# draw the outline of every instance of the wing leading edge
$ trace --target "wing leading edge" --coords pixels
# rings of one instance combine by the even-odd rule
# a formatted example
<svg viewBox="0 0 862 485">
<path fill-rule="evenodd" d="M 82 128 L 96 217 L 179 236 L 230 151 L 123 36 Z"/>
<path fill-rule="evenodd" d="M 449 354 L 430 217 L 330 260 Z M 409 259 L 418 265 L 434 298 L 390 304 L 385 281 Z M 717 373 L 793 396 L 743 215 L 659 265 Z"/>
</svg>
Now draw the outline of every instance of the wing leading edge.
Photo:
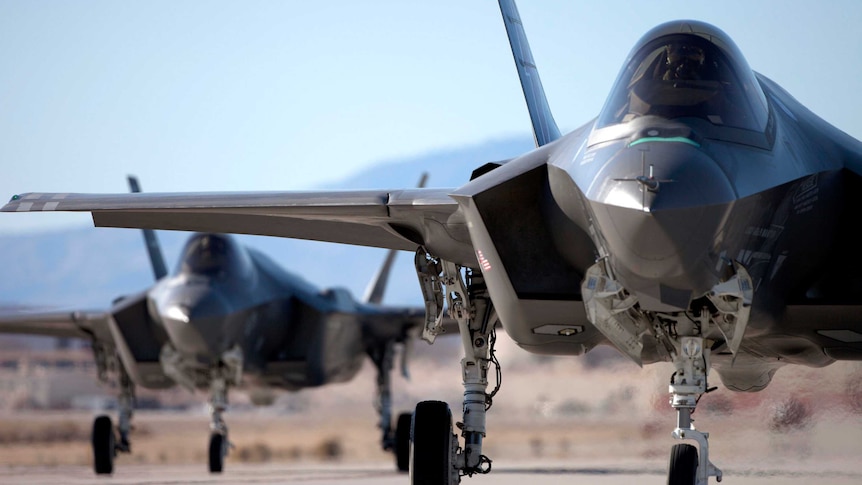
<svg viewBox="0 0 862 485">
<path fill-rule="evenodd" d="M 92 339 L 109 335 L 108 322 L 111 317 L 109 313 L 104 311 L 77 311 L 46 309 L 42 308 L 0 307 L 0 333 L 24 334 L 68 338 Z"/>
<path fill-rule="evenodd" d="M 95 226 L 265 235 L 413 251 L 421 245 L 440 256 L 466 266 L 475 266 L 476 262 L 466 225 L 457 202 L 448 195 L 452 189 L 408 189 L 395 191 L 375 190 L 284 192 L 141 193 L 125 194 L 29 193 L 16 196 L 0 210 L 4 212 L 91 211 Z"/>
</svg>

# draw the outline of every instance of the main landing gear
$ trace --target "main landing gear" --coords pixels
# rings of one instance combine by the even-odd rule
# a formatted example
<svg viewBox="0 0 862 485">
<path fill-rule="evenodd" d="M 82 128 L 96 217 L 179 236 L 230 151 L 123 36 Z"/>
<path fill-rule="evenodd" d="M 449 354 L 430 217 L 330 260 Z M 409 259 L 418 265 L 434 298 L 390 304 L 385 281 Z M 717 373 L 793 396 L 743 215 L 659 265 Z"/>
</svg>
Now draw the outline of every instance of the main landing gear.
<svg viewBox="0 0 862 485">
<path fill-rule="evenodd" d="M 469 269 L 465 269 L 466 281 L 462 275 L 462 268 L 450 262 L 435 259 L 421 249 L 417 252 L 416 267 L 426 304 L 426 323 L 423 337 L 431 343 L 442 328 L 442 302 L 446 298 L 450 316 L 457 321 L 465 355 L 461 362 L 464 393 L 462 422 L 456 423 L 464 440 L 463 449 L 453 431 L 451 410 L 445 402 L 425 401 L 418 404 L 413 416 L 409 458 L 410 479 L 412 485 L 450 485 L 460 483 L 461 476 L 490 473 L 492 461 L 481 452 L 485 433 L 485 416 L 500 385 L 501 379 L 499 364 L 494 354 L 496 314 L 493 309 L 483 277 Z M 489 369 L 492 363 L 495 367 L 497 384 L 492 393 L 487 393 Z"/>
<path fill-rule="evenodd" d="M 119 417 L 118 424 L 115 428 L 110 417 L 106 415 L 101 415 L 95 418 L 91 436 L 91 443 L 93 455 L 93 465 L 95 473 L 99 475 L 112 474 L 114 469 L 114 460 L 118 453 L 131 453 L 131 447 L 129 439 L 134 403 L 134 385 L 122 365 L 117 361 L 112 361 L 112 370 L 118 371 L 120 392 L 118 397 Z M 100 361 L 97 351 L 97 362 L 104 366 L 105 360 Z M 105 375 L 100 366 L 100 380 Z"/>
<path fill-rule="evenodd" d="M 393 367 L 394 355 L 394 342 L 390 341 L 378 347 L 369 350 L 369 354 L 377 369 L 377 390 L 375 402 L 375 408 L 378 413 L 379 419 L 378 426 L 382 432 L 381 445 L 383 450 L 394 452 L 397 470 L 405 473 L 409 467 L 409 441 L 412 413 L 402 413 L 396 418 L 394 431 L 392 427 L 391 372 Z M 402 368 L 406 378 L 406 364 Z"/>
</svg>

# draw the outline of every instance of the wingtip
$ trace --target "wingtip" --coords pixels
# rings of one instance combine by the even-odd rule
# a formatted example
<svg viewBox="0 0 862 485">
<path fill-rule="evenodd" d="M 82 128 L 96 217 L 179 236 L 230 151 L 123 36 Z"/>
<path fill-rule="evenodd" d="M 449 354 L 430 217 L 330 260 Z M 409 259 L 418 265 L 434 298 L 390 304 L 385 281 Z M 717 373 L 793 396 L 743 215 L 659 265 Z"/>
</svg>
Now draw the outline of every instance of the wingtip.
<svg viewBox="0 0 862 485">
<path fill-rule="evenodd" d="M 19 204 L 19 201 L 23 198 L 23 194 L 16 194 L 11 197 L 7 203 L 0 208 L 0 212 L 11 212 L 15 211 Z"/>
</svg>

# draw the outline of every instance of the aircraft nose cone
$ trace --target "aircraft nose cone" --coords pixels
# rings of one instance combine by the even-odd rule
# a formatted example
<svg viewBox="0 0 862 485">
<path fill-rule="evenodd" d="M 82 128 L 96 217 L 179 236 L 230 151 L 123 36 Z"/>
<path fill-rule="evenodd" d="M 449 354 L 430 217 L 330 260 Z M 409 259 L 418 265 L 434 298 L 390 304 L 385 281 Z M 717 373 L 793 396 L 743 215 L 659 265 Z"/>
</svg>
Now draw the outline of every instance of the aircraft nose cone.
<svg viewBox="0 0 862 485">
<path fill-rule="evenodd" d="M 690 207 L 694 204 L 706 206 L 731 202 L 736 198 L 734 186 L 719 164 L 695 143 L 674 141 L 644 143 L 624 148 L 610 155 L 596 175 L 596 179 L 604 182 L 592 187 L 587 195 L 590 200 L 610 205 L 653 212 L 657 211 Z"/>
<path fill-rule="evenodd" d="M 616 276 L 629 291 L 637 293 L 643 308 L 659 310 L 686 309 L 691 298 L 699 297 L 717 283 L 722 271 L 721 260 L 716 247 L 729 211 L 736 197 L 732 184 L 716 162 L 697 147 L 682 143 L 653 143 L 643 147 L 624 149 L 606 164 L 603 179 L 613 181 L 589 198 L 595 224 L 611 257 L 610 261 Z"/>
<path fill-rule="evenodd" d="M 185 287 L 183 291 L 178 291 L 157 303 L 161 318 L 172 344 L 176 350 L 182 353 L 196 356 L 200 359 L 217 359 L 225 351 L 222 324 L 229 310 L 229 306 L 226 300 L 220 293 L 209 288 Z"/>
</svg>

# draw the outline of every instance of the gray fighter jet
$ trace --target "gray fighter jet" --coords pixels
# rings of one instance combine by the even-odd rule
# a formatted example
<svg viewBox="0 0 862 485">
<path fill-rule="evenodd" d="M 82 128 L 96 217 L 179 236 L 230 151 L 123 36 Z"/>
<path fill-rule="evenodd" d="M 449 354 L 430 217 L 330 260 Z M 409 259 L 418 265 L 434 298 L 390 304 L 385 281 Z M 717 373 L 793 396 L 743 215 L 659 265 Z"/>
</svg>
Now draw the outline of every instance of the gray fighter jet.
<svg viewBox="0 0 862 485">
<path fill-rule="evenodd" d="M 693 20 L 671 21 L 648 31 L 632 49 L 599 115 L 571 133 L 561 135 L 551 114 L 514 1 L 500 0 L 500 7 L 531 118 L 537 148 L 512 160 L 478 165 L 471 180 L 458 188 L 361 191 L 118 195 L 28 193 L 13 198 L 3 211 L 91 211 L 96 225 L 263 234 L 416 251 L 416 267 L 427 311 L 423 337 L 433 342 L 446 301 L 449 314 L 458 321 L 466 355 L 463 364 L 464 402 L 460 436 L 453 435 L 450 409 L 443 402 L 422 402 L 414 410 L 410 468 L 412 484 L 458 483 L 462 477 L 490 471 L 490 460 L 482 453 L 486 411 L 492 403 L 488 374 L 494 363 L 494 322 L 499 320 L 508 335 L 528 352 L 576 356 L 610 343 L 639 365 L 667 361 L 675 365 L 669 389 L 671 405 L 679 413 L 673 436 L 682 441 L 671 449 L 669 484 L 704 484 L 723 473 L 710 462 L 707 434 L 692 427 L 691 415 L 700 397 L 711 389 L 707 379 L 712 368 L 731 391 L 755 391 L 765 388 L 778 368 L 789 363 L 819 368 L 839 360 L 862 359 L 862 259 L 850 257 L 856 246 L 855 223 L 862 206 L 862 144 L 809 111 L 771 79 L 753 71 L 733 41 L 717 27 Z"/>
<path fill-rule="evenodd" d="M 397 251 L 390 249 L 379 271 L 368 286 L 363 301 L 356 301 L 345 288 L 318 289 L 303 279 L 280 268 L 278 264 L 260 252 L 240 245 L 229 233 L 196 233 L 187 240 L 174 274 L 168 274 L 155 232 L 144 228 L 144 237 L 157 283 L 138 294 L 117 298 L 107 310 L 48 310 L 25 307 L 0 308 L 0 332 L 79 338 L 91 341 L 100 380 L 117 385 L 119 421 L 115 428 L 108 415 L 97 416 L 93 424 L 92 444 L 96 474 L 112 474 L 117 452 L 131 452 L 130 434 L 136 387 L 163 389 L 177 386 L 210 392 L 211 435 L 208 453 L 210 472 L 221 472 L 230 446 L 225 419 L 229 388 L 295 390 L 351 380 L 358 372 L 366 355 L 371 358 L 377 369 L 376 405 L 383 449 L 394 453 L 399 470 L 406 471 L 408 464 L 410 413 L 401 413 L 392 424 L 391 377 L 397 345 L 402 348 L 401 370 L 406 377 L 408 340 L 415 339 L 424 322 L 424 308 L 382 306 L 382 298 Z M 141 191 L 135 177 L 128 178 L 133 193 Z"/>
</svg>

